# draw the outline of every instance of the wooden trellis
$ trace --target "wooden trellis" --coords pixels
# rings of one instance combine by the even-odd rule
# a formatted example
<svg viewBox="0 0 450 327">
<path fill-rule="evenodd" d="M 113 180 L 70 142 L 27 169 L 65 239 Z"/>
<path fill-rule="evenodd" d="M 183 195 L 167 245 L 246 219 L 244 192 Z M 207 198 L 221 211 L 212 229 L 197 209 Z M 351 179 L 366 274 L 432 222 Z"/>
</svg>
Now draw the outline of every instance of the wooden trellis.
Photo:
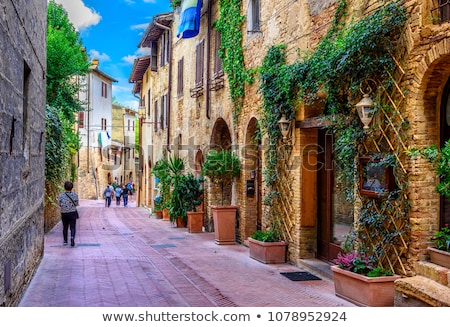
<svg viewBox="0 0 450 327">
<path fill-rule="evenodd" d="M 370 138 L 364 142 L 361 151 L 360 155 L 389 154 L 395 157 L 395 166 L 394 173 L 399 191 L 399 196 L 395 199 L 391 199 L 388 207 L 383 200 L 375 199 L 362 199 L 363 203 L 367 205 L 369 201 L 371 206 L 379 217 L 385 217 L 381 229 L 376 235 L 366 227 L 361 231 L 367 242 L 364 244 L 372 250 L 380 265 L 387 269 L 406 275 L 408 270 L 405 264 L 409 241 L 408 200 L 406 186 L 407 169 L 405 165 L 405 150 L 407 150 L 407 136 L 405 130 L 408 123 L 404 116 L 404 111 L 406 99 L 405 93 L 401 86 L 406 74 L 400 63 L 404 52 L 395 58 L 396 68 L 394 74 L 389 75 L 393 86 L 389 89 L 381 89 L 379 95 L 380 109 L 374 120 L 375 126 Z M 402 40 L 404 44 L 406 40 Z"/>
</svg>

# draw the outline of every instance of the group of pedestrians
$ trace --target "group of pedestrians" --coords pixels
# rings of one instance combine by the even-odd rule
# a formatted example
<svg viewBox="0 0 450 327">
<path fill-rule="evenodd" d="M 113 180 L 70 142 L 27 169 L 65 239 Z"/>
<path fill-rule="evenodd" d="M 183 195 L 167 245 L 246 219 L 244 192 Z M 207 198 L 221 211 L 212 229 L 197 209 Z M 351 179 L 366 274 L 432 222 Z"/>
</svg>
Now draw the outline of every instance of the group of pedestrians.
<svg viewBox="0 0 450 327">
<path fill-rule="evenodd" d="M 123 203 L 124 207 L 127 207 L 128 203 L 129 196 L 133 196 L 132 195 L 133 186 L 131 182 L 129 182 L 124 186 L 120 184 L 115 187 L 113 187 L 110 182 L 107 187 L 105 189 L 103 193 L 103 197 L 105 200 L 105 207 L 110 207 L 112 200 L 113 197 L 117 198 L 116 199 L 116 206 L 120 206 L 121 202 L 121 198 L 123 198 Z"/>
</svg>

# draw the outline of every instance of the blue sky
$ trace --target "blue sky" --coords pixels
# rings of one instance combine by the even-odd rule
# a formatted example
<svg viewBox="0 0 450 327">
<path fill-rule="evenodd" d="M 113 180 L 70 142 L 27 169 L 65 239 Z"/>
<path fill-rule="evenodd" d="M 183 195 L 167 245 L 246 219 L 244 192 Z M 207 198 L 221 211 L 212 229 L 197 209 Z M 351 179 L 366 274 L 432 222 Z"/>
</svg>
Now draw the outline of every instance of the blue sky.
<svg viewBox="0 0 450 327">
<path fill-rule="evenodd" d="M 128 83 L 133 63 L 135 58 L 147 54 L 136 47 L 154 15 L 171 11 L 170 0 L 55 0 L 56 3 L 61 4 L 68 13 L 69 19 L 78 30 L 83 43 L 91 59 L 99 58 L 99 69 L 119 81 L 113 84 L 113 95 L 119 103 L 131 108 L 138 109 L 138 100 L 132 93 L 133 84 Z"/>
</svg>

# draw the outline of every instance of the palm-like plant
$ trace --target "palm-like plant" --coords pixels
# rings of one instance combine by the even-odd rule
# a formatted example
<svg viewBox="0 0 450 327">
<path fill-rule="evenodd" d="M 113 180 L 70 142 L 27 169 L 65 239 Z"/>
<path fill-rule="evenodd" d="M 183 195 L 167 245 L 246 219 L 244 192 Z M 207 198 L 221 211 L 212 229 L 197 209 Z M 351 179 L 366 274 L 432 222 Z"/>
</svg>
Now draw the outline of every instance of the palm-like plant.
<svg viewBox="0 0 450 327">
<path fill-rule="evenodd" d="M 176 156 L 171 156 L 168 160 L 168 166 L 171 183 L 172 191 L 169 208 L 170 221 L 174 222 L 179 216 L 183 220 L 187 220 L 186 212 L 183 199 L 183 182 L 186 177 L 183 175 L 184 165 L 184 160 Z"/>
</svg>

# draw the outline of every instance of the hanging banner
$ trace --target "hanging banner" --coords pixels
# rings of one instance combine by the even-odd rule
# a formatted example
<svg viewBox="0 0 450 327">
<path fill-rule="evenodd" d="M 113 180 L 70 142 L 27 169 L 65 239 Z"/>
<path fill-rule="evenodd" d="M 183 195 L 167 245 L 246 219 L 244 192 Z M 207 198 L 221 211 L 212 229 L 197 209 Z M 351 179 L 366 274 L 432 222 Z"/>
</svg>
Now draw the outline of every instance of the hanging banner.
<svg viewBox="0 0 450 327">
<path fill-rule="evenodd" d="M 202 0 L 183 0 L 182 4 L 181 9 L 180 19 L 178 27 L 177 37 L 186 38 L 191 38 L 197 36 L 199 32 L 200 26 L 201 10 L 202 4 Z"/>
</svg>

